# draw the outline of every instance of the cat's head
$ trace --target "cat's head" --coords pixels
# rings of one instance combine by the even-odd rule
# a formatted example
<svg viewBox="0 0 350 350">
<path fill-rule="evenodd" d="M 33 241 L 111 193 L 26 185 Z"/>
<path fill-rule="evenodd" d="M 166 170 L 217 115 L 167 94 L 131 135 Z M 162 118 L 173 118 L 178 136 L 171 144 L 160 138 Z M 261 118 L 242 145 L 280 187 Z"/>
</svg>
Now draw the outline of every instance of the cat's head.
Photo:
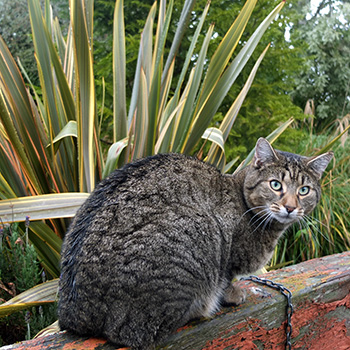
<svg viewBox="0 0 350 350">
<path fill-rule="evenodd" d="M 260 138 L 257 142 L 254 157 L 251 164 L 247 170 L 244 186 L 244 193 L 247 203 L 254 213 L 267 220 L 276 219 L 280 224 L 288 225 L 299 220 L 302 216 L 310 213 L 315 207 L 320 198 L 321 192 L 319 181 L 323 173 L 333 156 L 332 151 L 315 157 L 306 157 L 273 149 L 267 140 Z"/>
</svg>

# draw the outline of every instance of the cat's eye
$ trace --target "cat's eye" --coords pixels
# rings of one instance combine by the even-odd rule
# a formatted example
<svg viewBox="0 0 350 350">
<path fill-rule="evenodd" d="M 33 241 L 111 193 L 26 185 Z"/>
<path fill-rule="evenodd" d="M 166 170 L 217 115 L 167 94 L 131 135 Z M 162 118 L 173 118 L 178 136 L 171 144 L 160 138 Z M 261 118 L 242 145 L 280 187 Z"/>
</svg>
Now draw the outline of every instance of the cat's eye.
<svg viewBox="0 0 350 350">
<path fill-rule="evenodd" d="M 310 187 L 306 186 L 304 186 L 299 189 L 299 193 L 302 197 L 303 196 L 307 195 L 310 191 Z"/>
<path fill-rule="evenodd" d="M 275 191 L 279 191 L 282 190 L 282 185 L 279 181 L 275 180 L 272 180 L 270 183 L 271 188 Z"/>
</svg>

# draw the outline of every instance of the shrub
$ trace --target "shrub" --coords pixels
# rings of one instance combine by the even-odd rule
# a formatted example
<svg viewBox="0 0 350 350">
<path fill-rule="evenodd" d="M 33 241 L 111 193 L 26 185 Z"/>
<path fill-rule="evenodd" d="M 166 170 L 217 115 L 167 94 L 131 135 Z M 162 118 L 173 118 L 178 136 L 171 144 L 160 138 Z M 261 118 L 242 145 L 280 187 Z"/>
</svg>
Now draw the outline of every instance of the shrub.
<svg viewBox="0 0 350 350">
<path fill-rule="evenodd" d="M 20 293 L 35 286 L 40 281 L 42 270 L 40 266 L 34 246 L 28 242 L 28 238 L 24 231 L 28 226 L 28 220 L 23 232 L 17 223 L 1 227 L 0 244 L 0 303 L 8 300 Z M 55 318 L 55 305 L 46 305 L 48 306 L 33 307 L 29 310 L 16 313 L 0 319 L 0 346 L 14 343 L 29 338 L 43 328 L 52 323 Z"/>
</svg>

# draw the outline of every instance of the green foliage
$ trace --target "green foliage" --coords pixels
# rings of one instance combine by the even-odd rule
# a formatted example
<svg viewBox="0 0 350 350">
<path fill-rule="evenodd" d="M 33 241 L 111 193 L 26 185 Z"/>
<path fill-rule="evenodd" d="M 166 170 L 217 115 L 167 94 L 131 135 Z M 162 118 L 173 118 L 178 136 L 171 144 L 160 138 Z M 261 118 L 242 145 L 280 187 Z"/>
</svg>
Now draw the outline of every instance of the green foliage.
<svg viewBox="0 0 350 350">
<path fill-rule="evenodd" d="M 287 232 L 276 248 L 273 258 L 271 262 L 271 266 L 288 263 L 296 263 L 310 259 L 345 251 L 350 249 L 350 214 L 348 209 L 349 205 L 350 191 L 349 181 L 350 175 L 350 169 L 348 165 L 350 160 L 350 141 L 348 137 L 343 146 L 338 141 L 338 145 L 332 148 L 335 154 L 335 159 L 329 170 L 322 179 L 322 195 L 321 200 L 314 212 L 303 222 L 299 225 L 297 224 Z M 304 130 L 304 137 L 297 149 L 298 153 L 311 155 L 316 153 L 333 139 L 335 135 L 307 135 Z"/>
<path fill-rule="evenodd" d="M 18 223 L 15 223 L 1 229 L 0 254 L 0 278 L 2 282 L 6 284 L 10 283 L 14 283 L 16 293 L 24 291 L 32 287 L 37 284 L 40 278 L 40 268 L 37 259 L 37 254 L 33 245 L 28 243 L 28 238 L 20 234 Z M 4 290 L 0 290 L 0 298 L 5 299 Z"/>
<path fill-rule="evenodd" d="M 34 338 L 37 334 L 50 325 L 54 323 L 57 319 L 57 303 L 53 303 L 55 304 L 44 305 L 37 307 L 33 307 L 29 310 L 25 312 L 25 320 L 27 324 L 26 340 Z"/>
<path fill-rule="evenodd" d="M 293 78 L 303 61 L 300 57 L 301 51 L 285 40 L 285 31 L 290 22 L 298 14 L 294 6 L 288 3 L 288 9 L 283 10 L 281 15 L 269 26 L 269 35 L 261 39 L 257 48 L 223 101 L 210 126 L 219 126 L 225 114 L 241 90 L 262 50 L 271 42 L 272 44 L 253 83 L 236 119 L 235 124 L 225 144 L 225 150 L 228 160 L 239 156 L 242 161 L 254 145 L 258 137 L 268 135 L 282 123 L 293 117 L 297 119 L 303 118 L 302 110 L 293 104 L 290 95 L 295 85 Z M 112 89 L 110 76 L 112 75 L 112 36 L 107 34 L 112 32 L 112 24 L 114 0 L 107 0 L 97 6 L 98 15 L 95 22 L 97 36 L 104 38 L 99 43 L 95 43 L 95 52 L 98 56 L 95 65 L 98 86 L 102 86 L 102 77 L 105 77 L 105 121 L 102 126 L 109 131 L 107 141 L 111 142 L 112 130 Z M 153 2 L 133 0 L 126 3 L 124 9 L 125 16 L 126 48 L 127 66 L 132 67 L 126 71 L 126 94 L 128 103 L 137 60 L 138 45 L 140 40 L 140 32 L 136 24 L 144 24 L 147 12 Z M 217 45 L 224 37 L 228 29 L 243 6 L 245 1 L 236 1 L 223 0 L 212 2 L 209 9 L 205 26 L 215 23 L 213 38 L 209 45 L 207 54 L 208 59 L 204 69 L 207 69 L 207 64 L 214 53 Z M 177 54 L 173 77 L 172 86 L 176 86 L 197 24 L 207 0 L 198 0 L 194 6 L 187 31 L 181 42 L 181 49 Z M 271 1 L 257 2 L 252 15 L 252 20 L 248 22 L 236 51 L 242 48 L 259 24 L 268 14 L 273 6 L 277 5 L 278 1 Z M 183 0 L 174 0 L 173 20 L 169 28 L 168 38 L 165 47 L 165 51 L 169 49 L 176 30 L 180 14 L 179 7 L 183 4 Z M 290 141 L 297 138 L 297 131 L 288 131 L 286 138 L 288 147 L 294 148 Z M 98 103 L 102 100 L 102 89 L 97 89 Z M 198 44 L 193 53 L 194 57 L 198 56 L 200 47 Z M 198 40 L 202 44 L 205 34 L 201 34 Z"/>
<path fill-rule="evenodd" d="M 288 3 L 276 20 L 269 26 L 269 35 L 262 38 L 257 49 L 252 55 L 253 59 L 249 61 L 224 100 L 219 111 L 223 113 L 237 96 L 247 77 L 260 48 L 271 42 L 271 46 L 255 78 L 250 90 L 245 99 L 236 120 L 235 124 L 225 145 L 226 152 L 229 159 L 239 156 L 243 161 L 259 137 L 268 135 L 280 125 L 291 117 L 298 120 L 304 118 L 302 110 L 293 104 L 290 94 L 295 86 L 293 78 L 302 63 L 300 56 L 301 50 L 297 47 L 293 47 L 285 39 L 285 32 L 290 22 L 296 15 L 297 11 L 292 3 Z M 226 27 L 238 11 L 243 1 L 227 1 L 215 2 L 211 8 L 208 19 L 216 23 L 215 30 L 218 34 L 216 40 L 220 40 L 224 33 Z M 267 13 L 269 6 L 273 6 L 277 2 L 269 0 L 257 3 L 252 15 L 253 20 L 249 21 L 238 47 L 243 46 L 260 21 Z M 295 145 L 290 143 L 297 140 L 299 131 L 289 129 L 280 137 L 278 145 L 283 145 L 283 148 L 292 150 Z M 214 121 L 221 121 L 221 116 L 217 115 Z"/>
<path fill-rule="evenodd" d="M 321 127 L 328 125 L 337 118 L 341 118 L 350 112 L 350 63 L 348 58 L 350 54 L 350 4 L 345 2 L 324 1 L 319 4 L 317 11 L 307 17 L 300 19 L 300 25 L 296 24 L 291 36 L 292 40 L 297 43 L 304 42 L 304 51 L 302 57 L 305 63 L 303 64 L 295 77 L 296 86 L 293 96 L 295 102 L 303 109 L 306 105 L 307 101 L 312 100 L 314 105 L 314 110 L 309 113 L 315 114 L 317 124 Z"/>
<path fill-rule="evenodd" d="M 0 0 L 0 6 L 1 10 L 0 17 L 0 35 L 5 42 L 12 55 L 16 60 L 19 59 L 29 78 L 36 87 L 39 83 L 39 79 L 34 54 L 34 50 L 32 37 L 30 33 L 31 27 L 28 9 L 27 1 L 21 0 Z M 64 8 L 66 8 L 66 0 L 64 3 L 60 0 L 53 0 L 52 3 L 54 13 L 65 13 Z"/>
<path fill-rule="evenodd" d="M 103 138 L 103 146 L 112 144 L 113 138 L 113 41 L 113 23 L 114 11 L 116 0 L 97 1 L 95 5 L 94 26 L 94 35 L 95 39 L 94 48 L 94 66 L 96 89 L 96 97 L 99 110 L 103 109 L 103 118 L 102 122 Z M 134 80 L 142 28 L 144 27 L 149 12 L 155 0 L 147 0 L 143 1 L 135 0 L 131 0 L 124 3 L 125 43 L 126 73 L 126 81 L 125 85 L 127 102 L 129 105 Z"/>
<path fill-rule="evenodd" d="M 95 85 L 93 67 L 92 2 L 72 2 L 71 11 L 72 31 L 64 39 L 58 21 L 53 19 L 47 0 L 43 17 L 38 1 L 29 0 L 29 9 L 40 80 L 42 98 L 32 88 L 33 98 L 24 84 L 19 70 L 8 51 L 4 42 L 0 41 L 2 54 L 0 62 L 0 70 L 2 82 L 0 100 L 0 113 L 3 124 L 0 154 L 6 166 L 3 171 L 1 191 L 3 198 L 32 194 L 59 193 L 69 191 L 91 191 L 97 181 L 108 174 L 104 169 L 105 163 L 101 153 L 99 121 L 96 112 Z M 155 28 L 156 6 L 152 6 L 143 31 L 131 96 L 127 95 L 127 74 L 126 35 L 124 29 L 124 10 L 122 1 L 117 2 L 114 24 L 114 39 L 117 43 L 113 52 L 113 148 L 118 141 L 118 153 L 110 152 L 107 161 L 109 171 L 115 167 L 117 157 L 120 165 L 139 157 L 150 155 L 156 152 L 177 151 L 191 153 L 211 121 L 225 96 L 248 60 L 268 26 L 282 7 L 282 3 L 263 21 L 260 28 L 253 33 L 239 54 L 229 63 L 231 57 L 254 8 L 255 1 L 249 0 L 219 45 L 211 60 L 206 55 L 214 27 L 210 26 L 200 48 L 195 66 L 191 63 L 209 6 L 205 7 L 185 57 L 176 86 L 172 89 L 176 54 L 184 35 L 183 28 L 191 15 L 192 1 L 188 1 L 181 15 L 170 47 L 166 48 L 173 9 L 173 2 L 167 8 L 164 0 L 159 5 L 158 23 Z M 62 232 L 65 228 L 64 222 L 53 223 L 55 232 Z M 91 10 L 85 12 L 84 6 L 90 6 Z M 184 85 L 186 74 L 189 81 Z M 111 167 L 111 157 L 115 163 Z M 252 76 L 246 92 L 251 84 Z M 123 158 L 119 159 L 123 150 Z M 14 162 L 14 154 L 18 160 Z"/>
<path fill-rule="evenodd" d="M 38 79 L 37 72 L 35 68 L 34 51 L 30 34 L 30 24 L 26 1 L 20 0 L 1 0 L 0 3 L 1 12 L 0 17 L 0 34 L 6 43 L 13 56 L 20 58 L 21 62 L 27 69 L 28 76 L 37 83 Z"/>
<path fill-rule="evenodd" d="M 26 290 L 36 285 L 39 281 L 41 277 L 41 270 L 38 259 L 37 254 L 33 245 L 27 242 L 27 238 L 25 232 L 26 227 L 24 227 L 24 234 L 17 222 L 10 225 L 2 227 L 0 237 L 0 302 L 5 301 Z M 28 337 L 28 329 L 33 336 L 40 330 L 54 321 L 55 317 L 55 305 L 34 308 L 26 312 L 21 311 L 17 313 L 0 319 L 0 346 L 17 342 L 25 339 L 27 333 Z"/>
</svg>

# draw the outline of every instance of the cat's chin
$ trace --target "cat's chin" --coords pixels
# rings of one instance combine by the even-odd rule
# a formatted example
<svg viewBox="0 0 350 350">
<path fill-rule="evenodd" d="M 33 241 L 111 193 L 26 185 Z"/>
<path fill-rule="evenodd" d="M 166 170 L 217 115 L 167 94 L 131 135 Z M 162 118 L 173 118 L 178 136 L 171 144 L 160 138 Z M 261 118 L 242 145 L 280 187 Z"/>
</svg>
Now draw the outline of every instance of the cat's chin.
<svg viewBox="0 0 350 350">
<path fill-rule="evenodd" d="M 275 220 L 284 225 L 289 225 L 294 223 L 298 221 L 298 217 L 294 216 L 289 216 L 291 215 L 286 216 L 278 215 L 279 214 L 274 214 L 273 217 Z"/>
</svg>

